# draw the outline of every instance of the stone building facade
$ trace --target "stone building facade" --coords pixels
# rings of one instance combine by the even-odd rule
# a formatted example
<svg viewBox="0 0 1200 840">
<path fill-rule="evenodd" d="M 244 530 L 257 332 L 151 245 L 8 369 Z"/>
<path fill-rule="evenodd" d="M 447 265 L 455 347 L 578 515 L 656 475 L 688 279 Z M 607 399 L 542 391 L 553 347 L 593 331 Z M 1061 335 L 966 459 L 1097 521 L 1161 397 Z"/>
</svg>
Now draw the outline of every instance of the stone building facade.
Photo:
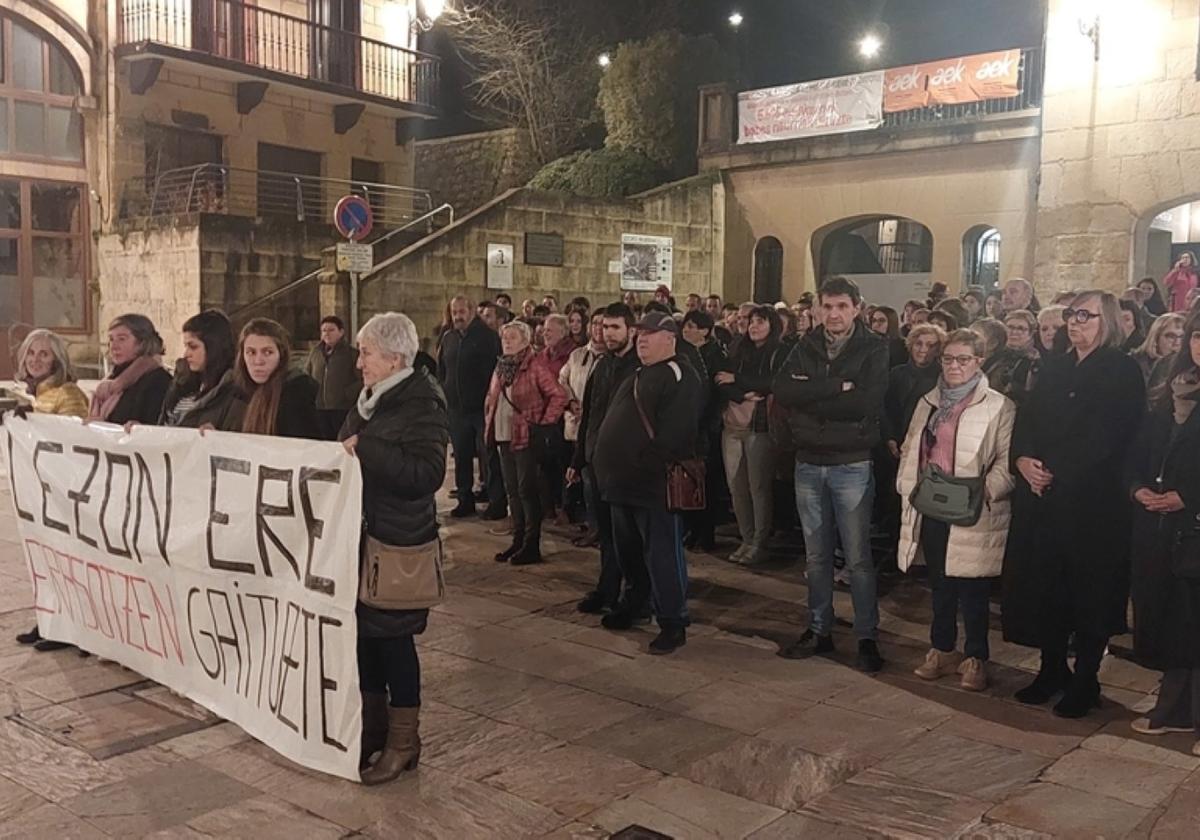
<svg viewBox="0 0 1200 840">
<path fill-rule="evenodd" d="M 429 191 L 435 205 L 450 203 L 460 215 L 468 213 L 509 189 L 523 185 L 536 173 L 538 166 L 532 154 L 526 135 L 520 129 L 509 128 L 469 134 L 418 140 L 415 145 L 415 186 Z"/>
</svg>

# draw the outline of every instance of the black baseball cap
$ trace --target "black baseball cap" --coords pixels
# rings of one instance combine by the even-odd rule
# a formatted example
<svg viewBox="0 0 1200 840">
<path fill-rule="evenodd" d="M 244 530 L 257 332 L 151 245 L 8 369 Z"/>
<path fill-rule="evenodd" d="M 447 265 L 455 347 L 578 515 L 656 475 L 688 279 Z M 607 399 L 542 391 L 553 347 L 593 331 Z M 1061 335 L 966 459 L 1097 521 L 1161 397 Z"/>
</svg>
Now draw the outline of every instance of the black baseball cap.
<svg viewBox="0 0 1200 840">
<path fill-rule="evenodd" d="M 644 315 L 636 326 L 639 332 L 669 331 L 677 337 L 680 333 L 678 324 L 672 315 L 665 313 L 652 311 Z"/>
</svg>

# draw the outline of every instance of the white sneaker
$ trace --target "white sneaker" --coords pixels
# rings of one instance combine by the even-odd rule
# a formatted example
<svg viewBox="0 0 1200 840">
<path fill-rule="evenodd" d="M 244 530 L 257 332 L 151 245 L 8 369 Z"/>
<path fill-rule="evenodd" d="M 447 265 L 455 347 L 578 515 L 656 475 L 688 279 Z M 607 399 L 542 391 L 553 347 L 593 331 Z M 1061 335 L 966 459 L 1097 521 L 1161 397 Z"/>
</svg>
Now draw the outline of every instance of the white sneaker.
<svg viewBox="0 0 1200 840">
<path fill-rule="evenodd" d="M 1190 733 L 1194 731 L 1192 728 L 1174 727 L 1157 727 L 1153 725 L 1148 717 L 1141 717 L 1132 721 L 1130 725 L 1132 730 L 1140 734 L 1156 736 L 1172 733 Z"/>
<path fill-rule="evenodd" d="M 749 545 L 743 543 L 729 555 L 728 560 L 730 563 L 740 564 L 744 563 L 751 549 Z"/>
</svg>

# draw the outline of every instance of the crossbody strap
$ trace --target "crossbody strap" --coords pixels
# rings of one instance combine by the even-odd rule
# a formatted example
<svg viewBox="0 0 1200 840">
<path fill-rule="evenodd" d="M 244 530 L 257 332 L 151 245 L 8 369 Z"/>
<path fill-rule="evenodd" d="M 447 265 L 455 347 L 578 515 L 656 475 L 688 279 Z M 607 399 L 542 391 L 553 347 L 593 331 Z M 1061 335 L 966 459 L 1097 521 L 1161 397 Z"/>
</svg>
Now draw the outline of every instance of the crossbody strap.
<svg viewBox="0 0 1200 840">
<path fill-rule="evenodd" d="M 633 396 L 637 410 L 644 428 L 651 442 L 655 439 L 655 432 L 646 415 L 640 402 L 638 394 L 638 387 L 639 373 L 635 373 L 633 389 Z"/>
</svg>

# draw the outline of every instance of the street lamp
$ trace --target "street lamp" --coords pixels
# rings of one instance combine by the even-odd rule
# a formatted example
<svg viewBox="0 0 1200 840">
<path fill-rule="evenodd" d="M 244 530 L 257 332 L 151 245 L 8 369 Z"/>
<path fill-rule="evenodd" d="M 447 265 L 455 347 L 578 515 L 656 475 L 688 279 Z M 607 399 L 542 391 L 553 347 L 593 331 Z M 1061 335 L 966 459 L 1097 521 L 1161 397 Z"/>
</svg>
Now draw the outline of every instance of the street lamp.
<svg viewBox="0 0 1200 840">
<path fill-rule="evenodd" d="M 444 14 L 446 7 L 446 0 L 418 0 L 416 14 L 412 20 L 413 31 L 427 32 L 431 30 L 439 18 Z"/>
<path fill-rule="evenodd" d="M 738 29 L 744 21 L 743 15 L 739 11 L 734 11 L 729 15 L 727 19 L 730 26 L 735 29 Z"/>
<path fill-rule="evenodd" d="M 611 63 L 611 57 L 609 53 L 605 52 L 599 55 L 597 61 L 598 65 L 603 69 L 607 69 Z"/>
<path fill-rule="evenodd" d="M 873 58 L 878 55 L 882 46 L 882 41 L 875 33 L 868 33 L 861 38 L 858 45 L 860 55 L 866 58 Z"/>
</svg>

